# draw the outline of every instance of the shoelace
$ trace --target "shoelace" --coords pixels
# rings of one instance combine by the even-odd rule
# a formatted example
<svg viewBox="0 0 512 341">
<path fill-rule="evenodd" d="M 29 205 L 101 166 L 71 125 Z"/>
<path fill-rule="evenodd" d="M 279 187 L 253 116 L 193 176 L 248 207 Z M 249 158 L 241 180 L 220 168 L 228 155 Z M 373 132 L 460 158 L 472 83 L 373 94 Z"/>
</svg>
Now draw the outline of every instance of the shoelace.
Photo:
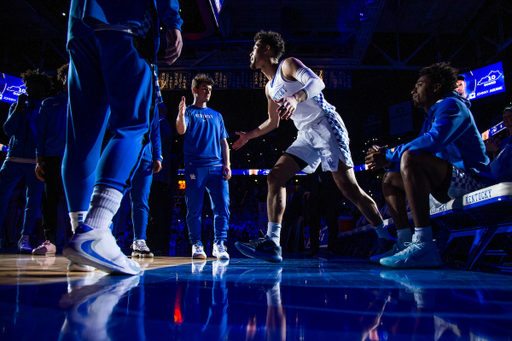
<svg viewBox="0 0 512 341">
<path fill-rule="evenodd" d="M 405 249 L 397 253 L 396 255 L 403 255 L 411 253 L 422 248 L 420 247 L 425 243 L 411 242 L 406 242 L 404 243 Z"/>
<path fill-rule="evenodd" d="M 136 244 L 138 248 L 142 251 L 148 251 L 149 253 L 149 247 L 148 249 L 147 245 L 145 241 L 137 241 Z"/>
<path fill-rule="evenodd" d="M 220 244 L 217 244 L 217 248 L 218 252 L 226 252 L 226 248 L 222 243 L 218 243 Z"/>
<path fill-rule="evenodd" d="M 194 244 L 194 246 L 197 252 L 202 253 L 203 251 L 203 246 L 198 244 Z"/>
</svg>

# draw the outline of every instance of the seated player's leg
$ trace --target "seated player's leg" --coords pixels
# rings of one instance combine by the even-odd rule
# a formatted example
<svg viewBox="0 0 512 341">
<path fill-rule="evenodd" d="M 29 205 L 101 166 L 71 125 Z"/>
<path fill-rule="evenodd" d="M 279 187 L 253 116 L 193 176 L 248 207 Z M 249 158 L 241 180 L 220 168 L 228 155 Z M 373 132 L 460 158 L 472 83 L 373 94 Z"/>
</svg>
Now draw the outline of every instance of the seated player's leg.
<svg viewBox="0 0 512 341">
<path fill-rule="evenodd" d="M 388 172 L 384 174 L 382 184 L 382 189 L 388 208 L 389 212 L 394 223 L 397 233 L 397 239 L 395 244 L 390 248 L 381 253 L 376 252 L 370 257 L 370 261 L 377 263 L 380 263 L 380 259 L 391 256 L 405 249 L 405 243 L 410 243 L 412 240 L 412 233 L 409 225 L 407 211 L 407 205 L 405 191 L 403 181 L 400 172 Z"/>
<path fill-rule="evenodd" d="M 434 192 L 438 200 L 442 202 L 449 202 L 448 190 L 450 186 L 452 165 L 446 161 L 428 153 L 421 151 L 414 150 L 405 152 L 402 157 L 400 171 L 404 189 L 411 209 L 415 226 L 415 233 L 412 242 L 403 250 L 392 256 L 383 258 L 379 261 L 383 265 L 398 268 L 430 268 L 442 266 L 442 261 L 438 252 L 436 243 L 433 239 L 430 221 L 429 194 Z"/>
</svg>

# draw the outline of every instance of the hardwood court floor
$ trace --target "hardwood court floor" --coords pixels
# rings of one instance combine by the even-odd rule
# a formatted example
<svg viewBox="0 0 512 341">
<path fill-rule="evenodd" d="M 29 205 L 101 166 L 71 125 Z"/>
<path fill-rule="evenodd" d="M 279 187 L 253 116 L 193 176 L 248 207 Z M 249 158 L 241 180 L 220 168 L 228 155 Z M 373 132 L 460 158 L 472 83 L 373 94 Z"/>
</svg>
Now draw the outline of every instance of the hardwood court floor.
<svg viewBox="0 0 512 341">
<path fill-rule="evenodd" d="M 141 262 L 144 270 L 139 276 L 111 276 L 98 271 L 90 273 L 66 273 L 67 260 L 61 256 L 46 257 L 0 254 L 0 340 L 297 340 L 512 340 L 512 276 L 460 271 L 444 268 L 433 270 L 393 270 L 358 259 L 345 258 L 325 259 L 285 259 L 284 263 L 274 264 L 246 258 L 235 258 L 226 263 L 211 258 L 200 263 L 183 257 L 157 257 L 151 262 Z"/>
</svg>

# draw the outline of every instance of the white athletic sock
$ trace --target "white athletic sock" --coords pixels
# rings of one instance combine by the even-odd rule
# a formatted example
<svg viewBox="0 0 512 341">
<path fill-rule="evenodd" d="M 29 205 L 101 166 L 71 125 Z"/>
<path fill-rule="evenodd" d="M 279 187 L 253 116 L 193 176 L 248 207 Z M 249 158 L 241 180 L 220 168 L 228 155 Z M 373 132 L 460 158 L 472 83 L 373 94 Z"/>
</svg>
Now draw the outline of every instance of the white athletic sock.
<svg viewBox="0 0 512 341">
<path fill-rule="evenodd" d="M 88 213 L 85 219 L 84 224 L 94 229 L 109 228 L 113 217 L 119 208 L 123 195 L 121 192 L 113 188 L 103 185 L 97 185 L 94 189 Z"/>
<path fill-rule="evenodd" d="M 267 236 L 271 239 L 278 245 L 280 244 L 280 240 L 281 224 L 272 222 L 268 222 Z"/>
<path fill-rule="evenodd" d="M 374 229 L 377 234 L 379 239 L 382 238 L 388 240 L 392 239 L 391 238 L 391 236 L 387 230 L 384 226 L 384 223 L 383 223 L 378 226 L 374 227 Z"/>
<path fill-rule="evenodd" d="M 407 228 L 403 229 L 398 229 L 397 232 L 397 242 L 399 245 L 399 246 L 403 248 L 404 247 L 404 243 L 408 242 L 408 243 L 412 242 L 412 232 L 410 228 Z"/>
<path fill-rule="evenodd" d="M 71 224 L 72 232 L 74 233 L 79 224 L 81 224 L 84 222 L 87 211 L 76 211 L 78 212 L 73 212 L 69 213 L 70 220 Z"/>
<path fill-rule="evenodd" d="M 413 237 L 413 242 L 432 242 L 433 240 L 433 235 L 431 226 L 427 226 L 429 227 L 416 227 L 415 229 L 415 233 Z"/>
</svg>

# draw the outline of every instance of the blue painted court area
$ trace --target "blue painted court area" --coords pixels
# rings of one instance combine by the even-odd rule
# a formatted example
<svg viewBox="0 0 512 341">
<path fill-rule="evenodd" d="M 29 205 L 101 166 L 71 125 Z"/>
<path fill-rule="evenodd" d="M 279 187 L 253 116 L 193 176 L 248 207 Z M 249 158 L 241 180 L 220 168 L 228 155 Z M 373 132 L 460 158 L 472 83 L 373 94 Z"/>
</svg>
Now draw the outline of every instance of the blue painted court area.
<svg viewBox="0 0 512 341">
<path fill-rule="evenodd" d="M 512 276 L 446 269 L 428 270 L 393 270 L 352 258 L 340 259 L 286 260 L 279 265 L 238 257 L 227 264 L 216 260 L 147 270 L 140 276 L 108 276 L 98 271 L 87 274 L 55 274 L 38 283 L 27 282 L 0 286 L 0 340 L 280 340 L 512 340 Z"/>
</svg>

